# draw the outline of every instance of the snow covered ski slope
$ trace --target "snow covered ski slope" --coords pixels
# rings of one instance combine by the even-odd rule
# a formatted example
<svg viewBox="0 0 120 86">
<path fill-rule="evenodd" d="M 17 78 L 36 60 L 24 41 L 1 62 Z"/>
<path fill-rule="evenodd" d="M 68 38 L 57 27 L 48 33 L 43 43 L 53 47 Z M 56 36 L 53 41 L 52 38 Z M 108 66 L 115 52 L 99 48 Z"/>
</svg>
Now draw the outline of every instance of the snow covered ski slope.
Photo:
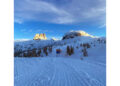
<svg viewBox="0 0 120 86">
<path fill-rule="evenodd" d="M 66 36 L 65 36 L 63 40 L 35 40 L 19 41 L 15 41 L 14 48 L 14 57 L 15 55 L 14 62 L 14 85 L 17 86 L 106 86 L 106 38 L 104 37 L 100 37 L 82 36 L 78 36 L 72 37 L 75 36 L 71 34 Z M 59 52 L 59 53 L 56 52 L 60 51 Z"/>
<path fill-rule="evenodd" d="M 55 58 L 57 57 L 49 58 L 51 57 L 45 58 L 41 58 L 37 57 L 39 58 L 15 58 L 14 63 L 15 68 L 14 73 L 15 71 L 14 76 L 15 79 L 14 84 L 16 86 L 106 86 L 106 67 L 105 62 L 98 62 L 87 59 L 87 60 L 74 59 L 70 58 Z"/>
</svg>

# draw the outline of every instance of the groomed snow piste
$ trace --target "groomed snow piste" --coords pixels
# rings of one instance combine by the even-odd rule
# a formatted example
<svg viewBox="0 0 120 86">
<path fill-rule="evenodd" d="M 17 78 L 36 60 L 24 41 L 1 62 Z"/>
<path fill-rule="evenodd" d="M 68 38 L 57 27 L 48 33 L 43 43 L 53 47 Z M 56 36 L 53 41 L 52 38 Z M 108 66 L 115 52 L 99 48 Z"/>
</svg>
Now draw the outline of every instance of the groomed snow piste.
<svg viewBox="0 0 120 86">
<path fill-rule="evenodd" d="M 18 41 L 15 42 L 15 51 L 17 52 L 20 50 L 24 51 L 23 52 L 29 49 L 40 48 L 50 45 L 53 49 L 51 53 L 48 53 L 48 56 L 44 55 L 43 56 L 43 57 L 19 57 L 15 57 L 14 62 L 14 86 L 106 86 L 106 39 L 104 38 L 100 38 L 104 41 L 99 41 L 98 38 L 84 37 L 77 37 L 73 39 L 61 40 L 54 41 L 52 40 L 45 40 L 47 41 L 38 40 Z M 80 51 L 84 48 L 79 45 L 83 43 L 88 43 L 90 44 L 90 48 L 87 49 L 88 55 L 87 57 L 84 57 L 82 52 Z M 74 48 L 74 54 L 73 54 L 70 56 L 69 57 L 66 53 L 66 47 L 69 46 L 73 46 Z M 56 55 L 56 49 L 60 49 L 63 51 L 58 55 Z"/>
<path fill-rule="evenodd" d="M 64 58 L 60 57 L 62 58 L 15 58 L 15 72 L 14 76 L 15 80 L 15 86 L 106 86 L 106 67 L 105 63 L 88 60 L 84 60 L 68 58 Z"/>
</svg>

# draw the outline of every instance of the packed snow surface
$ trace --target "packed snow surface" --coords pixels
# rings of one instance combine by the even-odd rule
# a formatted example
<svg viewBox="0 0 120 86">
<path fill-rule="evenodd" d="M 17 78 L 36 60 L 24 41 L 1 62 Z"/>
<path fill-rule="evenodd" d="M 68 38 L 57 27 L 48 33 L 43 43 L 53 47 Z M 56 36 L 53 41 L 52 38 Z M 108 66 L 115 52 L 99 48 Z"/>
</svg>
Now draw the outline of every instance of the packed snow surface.
<svg viewBox="0 0 120 86">
<path fill-rule="evenodd" d="M 28 50 L 33 50 L 35 47 L 37 51 L 40 48 L 42 51 L 44 47 L 52 46 L 52 52 L 49 52 L 48 50 L 48 55 L 46 56 L 43 51 L 41 54 L 44 56 L 36 57 L 19 57 L 19 55 L 15 57 L 14 62 L 14 86 L 106 86 L 106 38 L 102 38 L 82 37 L 75 37 L 75 38 L 63 40 L 55 40 L 57 41 L 51 40 L 26 40 L 15 41 L 14 47 L 15 52 L 19 52 L 19 51 L 23 52 L 21 54 L 25 53 Z M 82 50 L 86 47 L 81 46 L 81 44 L 84 44 L 87 43 L 91 46 L 88 48 L 86 48 L 88 55 L 87 57 L 84 56 Z M 71 56 L 67 55 L 66 50 L 67 50 L 67 46 L 71 46 L 74 48 L 74 52 Z M 62 52 L 59 55 L 55 53 L 57 49 L 61 49 Z"/>
<path fill-rule="evenodd" d="M 36 58 L 15 58 L 14 61 L 15 70 L 14 71 L 14 85 L 17 86 L 106 86 L 106 63 L 102 61 L 98 60 L 90 59 L 92 60 L 86 59 L 82 60 L 78 59 L 68 58 L 58 57 L 60 58 L 55 57 L 55 58 L 48 57 L 44 58 L 38 57 Z M 105 59 L 104 55 L 103 57 L 92 57 L 95 58 L 100 58 L 105 60 Z M 89 58 L 91 57 L 87 57 L 85 58 Z"/>
</svg>

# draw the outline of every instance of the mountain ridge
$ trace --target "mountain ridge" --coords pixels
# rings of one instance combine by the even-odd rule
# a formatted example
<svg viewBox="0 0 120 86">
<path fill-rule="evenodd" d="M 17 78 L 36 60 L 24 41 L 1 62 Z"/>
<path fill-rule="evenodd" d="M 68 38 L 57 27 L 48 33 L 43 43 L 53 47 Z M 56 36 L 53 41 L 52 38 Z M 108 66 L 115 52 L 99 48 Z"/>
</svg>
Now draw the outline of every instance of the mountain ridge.
<svg viewBox="0 0 120 86">
<path fill-rule="evenodd" d="M 46 34 L 43 33 L 39 34 L 38 33 L 34 36 L 33 40 L 47 40 Z"/>
</svg>

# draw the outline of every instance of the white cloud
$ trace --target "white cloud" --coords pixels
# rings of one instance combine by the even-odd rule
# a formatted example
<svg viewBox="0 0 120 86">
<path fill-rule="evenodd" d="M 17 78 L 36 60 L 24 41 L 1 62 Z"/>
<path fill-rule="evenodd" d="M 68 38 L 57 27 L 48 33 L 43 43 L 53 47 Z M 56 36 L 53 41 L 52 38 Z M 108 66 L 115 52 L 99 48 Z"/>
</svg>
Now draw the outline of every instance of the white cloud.
<svg viewBox="0 0 120 86">
<path fill-rule="evenodd" d="M 102 16 L 100 15 L 105 14 L 106 10 L 105 8 L 92 8 L 90 9 L 86 12 L 83 13 L 84 17 L 88 18 L 92 18 Z"/>
<path fill-rule="evenodd" d="M 106 27 L 106 24 L 102 24 L 104 25 L 101 25 L 97 28 L 101 28 Z"/>
<path fill-rule="evenodd" d="M 16 17 L 14 21 L 20 24 L 24 23 L 23 22 L 23 21 L 17 18 Z"/>
<path fill-rule="evenodd" d="M 93 1 L 87 0 L 60 0 L 62 1 L 66 1 L 66 3 L 57 3 L 57 1 L 56 0 L 52 0 L 51 2 L 48 0 L 19 0 L 15 0 L 15 22 L 22 23 L 22 22 L 31 20 L 32 21 L 40 21 L 53 23 L 62 24 L 67 24 L 83 22 L 90 21 L 97 21 L 104 17 L 105 15 L 105 0 L 91 0 Z M 103 21 L 102 19 L 101 21 Z"/>
</svg>

